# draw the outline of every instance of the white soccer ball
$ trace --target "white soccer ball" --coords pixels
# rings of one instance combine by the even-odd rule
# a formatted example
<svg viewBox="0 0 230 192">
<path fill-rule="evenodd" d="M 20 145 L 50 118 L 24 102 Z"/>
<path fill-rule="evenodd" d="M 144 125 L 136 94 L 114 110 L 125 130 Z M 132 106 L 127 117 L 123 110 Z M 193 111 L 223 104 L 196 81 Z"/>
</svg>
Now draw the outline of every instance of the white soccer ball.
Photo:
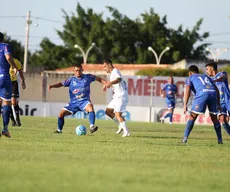
<svg viewBox="0 0 230 192">
<path fill-rule="evenodd" d="M 86 127 L 83 125 L 78 125 L 76 128 L 76 134 L 80 136 L 85 135 L 86 135 L 87 131 Z"/>
</svg>

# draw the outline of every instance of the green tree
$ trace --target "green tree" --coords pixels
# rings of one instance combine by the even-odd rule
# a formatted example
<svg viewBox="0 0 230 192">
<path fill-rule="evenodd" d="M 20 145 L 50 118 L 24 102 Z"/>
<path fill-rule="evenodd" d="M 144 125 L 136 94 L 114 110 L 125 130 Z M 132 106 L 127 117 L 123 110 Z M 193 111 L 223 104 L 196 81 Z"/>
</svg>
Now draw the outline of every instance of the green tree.
<svg viewBox="0 0 230 192">
<path fill-rule="evenodd" d="M 74 61 L 70 59 L 74 52 L 67 47 L 61 46 L 57 46 L 51 42 L 48 38 L 44 38 L 40 44 L 41 50 L 36 52 L 30 59 L 29 61 L 32 67 L 33 66 L 34 66 L 34 62 L 36 64 L 35 66 L 44 68 L 46 70 L 53 70 L 58 68 L 67 67 L 73 64 L 75 62 Z"/>
<path fill-rule="evenodd" d="M 24 57 L 24 48 L 21 44 L 21 43 L 15 40 L 11 39 L 12 38 L 6 35 L 8 34 L 4 34 L 4 42 L 8 43 L 9 44 L 10 44 L 12 55 L 13 57 L 18 59 L 19 61 L 23 63 Z M 30 56 L 30 51 L 29 54 Z"/>
<path fill-rule="evenodd" d="M 205 48 L 209 45 L 201 42 L 210 35 L 206 32 L 200 35 L 199 31 L 203 20 L 201 18 L 191 30 L 187 29 L 183 30 L 183 25 L 179 26 L 176 30 L 167 26 L 167 16 L 161 18 L 151 7 L 150 11 L 142 14 L 137 19 L 132 20 L 125 15 L 120 13 L 117 9 L 108 6 L 107 8 L 111 15 L 110 17 L 103 19 L 103 13 L 94 13 L 93 9 L 90 8 L 85 10 L 78 2 L 75 13 L 68 14 L 63 10 L 65 22 L 63 31 L 57 30 L 57 35 L 63 40 L 64 46 L 57 46 L 48 39 L 44 39 L 41 43 L 41 51 L 36 52 L 30 59 L 31 64 L 37 66 L 45 66 L 46 69 L 52 69 L 70 66 L 75 62 L 80 63 L 83 61 L 81 53 L 78 49 L 74 48 L 74 44 L 78 44 L 85 52 L 93 42 L 97 45 L 89 53 L 87 63 L 98 63 L 105 57 L 110 57 L 114 63 L 155 63 L 155 59 L 152 53 L 148 49 L 149 45 L 156 51 L 158 55 L 169 45 L 171 51 L 167 51 L 162 58 L 161 63 L 174 63 L 185 58 L 198 59 L 205 59 L 206 53 Z"/>
</svg>

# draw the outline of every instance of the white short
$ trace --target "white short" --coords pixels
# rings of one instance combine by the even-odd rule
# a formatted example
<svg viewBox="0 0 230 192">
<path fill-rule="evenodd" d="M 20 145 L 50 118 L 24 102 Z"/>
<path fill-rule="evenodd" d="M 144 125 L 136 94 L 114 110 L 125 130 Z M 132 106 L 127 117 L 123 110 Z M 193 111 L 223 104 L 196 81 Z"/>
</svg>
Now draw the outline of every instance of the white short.
<svg viewBox="0 0 230 192">
<path fill-rule="evenodd" d="M 128 99 L 127 98 L 123 99 L 125 98 L 113 98 L 113 100 L 109 103 L 107 108 L 111 108 L 114 109 L 114 112 L 122 112 L 126 111 L 126 107 L 128 103 Z"/>
</svg>

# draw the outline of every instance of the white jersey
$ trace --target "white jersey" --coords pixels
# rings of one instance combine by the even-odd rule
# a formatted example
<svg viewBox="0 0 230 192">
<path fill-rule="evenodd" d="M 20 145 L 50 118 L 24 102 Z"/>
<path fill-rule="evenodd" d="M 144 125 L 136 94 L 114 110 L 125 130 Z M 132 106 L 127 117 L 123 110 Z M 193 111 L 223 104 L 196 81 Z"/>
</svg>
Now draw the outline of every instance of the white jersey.
<svg viewBox="0 0 230 192">
<path fill-rule="evenodd" d="M 114 67 L 110 75 L 110 81 L 113 81 L 118 78 L 121 78 L 121 81 L 119 83 L 115 84 L 112 85 L 112 88 L 114 93 L 113 98 L 120 98 L 122 97 L 128 99 L 128 92 L 126 83 L 123 78 L 120 71 L 115 68 Z"/>
</svg>

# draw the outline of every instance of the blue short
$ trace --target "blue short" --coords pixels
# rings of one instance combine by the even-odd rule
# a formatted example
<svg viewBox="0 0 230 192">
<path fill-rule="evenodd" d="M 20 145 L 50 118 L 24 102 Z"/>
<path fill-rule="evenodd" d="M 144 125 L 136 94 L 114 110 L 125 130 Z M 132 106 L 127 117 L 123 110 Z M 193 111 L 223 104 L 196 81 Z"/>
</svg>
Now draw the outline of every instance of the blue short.
<svg viewBox="0 0 230 192">
<path fill-rule="evenodd" d="M 221 115 L 229 116 L 230 108 L 230 102 L 226 103 L 221 103 L 220 108 L 221 106 L 221 112 L 218 113 L 218 116 Z"/>
<path fill-rule="evenodd" d="M 194 98 L 192 102 L 192 106 L 191 111 L 197 114 L 201 114 L 205 113 L 207 106 L 209 110 L 209 113 L 216 114 L 218 113 L 217 104 L 217 99 L 216 95 L 211 95 L 205 94 Z"/>
<path fill-rule="evenodd" d="M 166 99 L 167 108 L 170 109 L 175 108 L 175 99 L 170 99 L 172 100 Z"/>
<path fill-rule="evenodd" d="M 87 112 L 85 111 L 85 107 L 92 102 L 89 101 L 89 100 L 80 100 L 82 101 L 75 102 L 71 102 L 67 104 L 64 108 L 65 109 L 71 113 L 74 114 L 78 112 L 79 111 Z"/>
<path fill-rule="evenodd" d="M 12 96 L 12 84 L 10 79 L 0 79 L 0 98 L 4 100 L 10 101 Z"/>
</svg>

